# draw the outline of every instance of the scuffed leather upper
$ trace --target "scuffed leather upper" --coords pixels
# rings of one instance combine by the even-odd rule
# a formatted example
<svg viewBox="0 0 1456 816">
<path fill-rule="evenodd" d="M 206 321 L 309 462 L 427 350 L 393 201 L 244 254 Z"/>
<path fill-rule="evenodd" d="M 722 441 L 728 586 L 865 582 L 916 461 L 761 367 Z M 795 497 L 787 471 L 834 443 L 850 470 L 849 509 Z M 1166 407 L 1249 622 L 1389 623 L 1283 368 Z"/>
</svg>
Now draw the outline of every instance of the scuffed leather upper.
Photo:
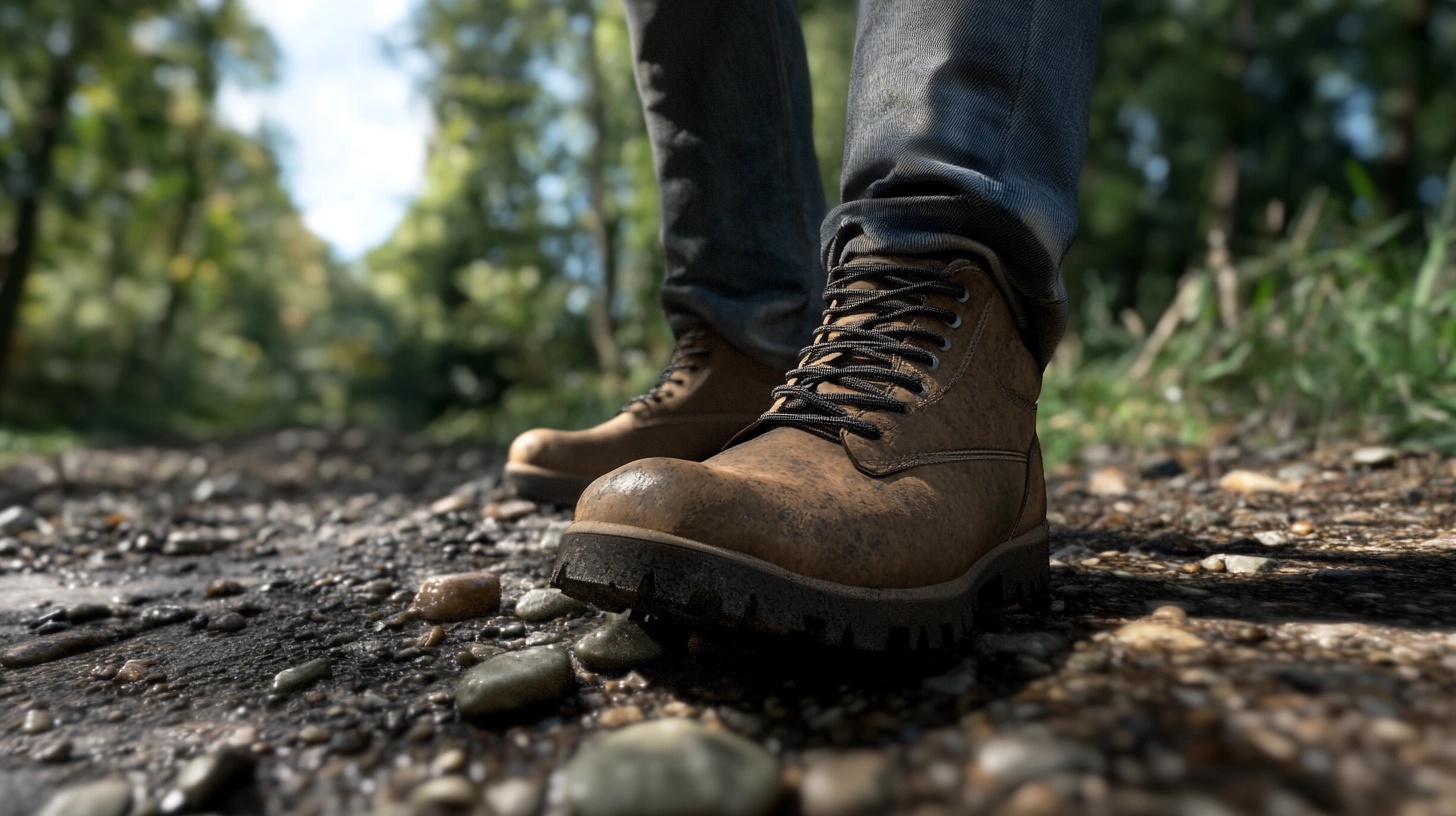
<svg viewBox="0 0 1456 816">
<path fill-rule="evenodd" d="M 519 435 L 510 446 L 507 463 L 534 467 L 558 473 L 595 477 L 638 458 L 667 457 L 701 460 L 718 452 L 733 435 L 753 422 L 771 403 L 770 389 L 782 381 L 782 372 L 757 362 L 735 350 L 718 336 L 704 330 L 698 342 L 707 352 L 691 360 L 694 367 L 673 373 L 677 383 L 667 383 L 661 391 L 661 401 L 635 401 L 629 408 L 597 426 L 576 432 L 537 428 Z"/>
<path fill-rule="evenodd" d="M 1045 491 L 1035 427 L 1035 409 L 1042 374 L 1014 326 L 1009 310 L 990 275 L 974 263 L 958 260 L 950 269 L 970 293 L 963 304 L 948 296 L 934 301 L 962 316 L 959 328 L 937 327 L 950 337 L 950 349 L 938 351 L 939 367 L 918 366 L 927 386 L 922 396 L 896 386 L 893 395 L 908 405 L 906 413 L 861 411 L 883 434 L 874 440 L 843 431 L 833 438 L 792 427 L 750 429 L 742 442 L 702 463 L 655 459 L 636 462 L 604 476 L 589 487 L 577 506 L 576 522 L 626 525 L 685 538 L 759 558 L 802 575 L 859 587 L 906 588 L 942 583 L 961 575 L 988 550 L 1041 524 L 1045 517 Z"/>
</svg>

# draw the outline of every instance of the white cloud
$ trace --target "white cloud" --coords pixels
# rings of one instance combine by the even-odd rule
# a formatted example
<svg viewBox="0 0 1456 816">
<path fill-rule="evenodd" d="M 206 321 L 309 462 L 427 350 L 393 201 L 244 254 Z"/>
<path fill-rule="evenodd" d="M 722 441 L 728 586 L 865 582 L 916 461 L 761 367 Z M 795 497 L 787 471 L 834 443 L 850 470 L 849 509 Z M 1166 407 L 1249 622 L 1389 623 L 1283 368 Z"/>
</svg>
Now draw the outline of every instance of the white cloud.
<svg viewBox="0 0 1456 816">
<path fill-rule="evenodd" d="M 426 104 L 413 93 L 411 76 L 384 56 L 383 40 L 387 34 L 398 34 L 415 8 L 418 0 L 245 0 L 254 17 L 272 32 L 284 57 L 278 86 L 261 92 L 226 86 L 218 102 L 225 121 L 249 131 L 268 121 L 284 130 L 291 145 L 286 162 L 286 182 L 301 206 L 306 223 L 346 258 L 357 257 L 386 238 L 421 185 L 430 120 Z"/>
</svg>

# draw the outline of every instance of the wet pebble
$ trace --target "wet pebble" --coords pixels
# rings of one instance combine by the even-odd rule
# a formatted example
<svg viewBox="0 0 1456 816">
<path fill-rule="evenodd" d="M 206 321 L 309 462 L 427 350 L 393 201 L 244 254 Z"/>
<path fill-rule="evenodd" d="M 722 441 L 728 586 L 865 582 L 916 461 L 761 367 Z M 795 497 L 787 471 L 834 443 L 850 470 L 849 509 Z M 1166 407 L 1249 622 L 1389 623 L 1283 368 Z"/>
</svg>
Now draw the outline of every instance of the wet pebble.
<svg viewBox="0 0 1456 816">
<path fill-rule="evenodd" d="M 111 631 L 82 629 L 63 632 L 44 636 L 25 641 L 0 651 L 0 665 L 9 668 L 20 668 L 37 665 L 86 651 L 110 643 L 118 636 Z"/>
<path fill-rule="evenodd" d="M 276 675 L 272 683 L 271 690 L 273 694 L 287 695 L 319 680 L 332 676 L 332 665 L 329 660 L 321 658 L 304 663 L 298 666 L 283 670 Z"/>
<path fill-rule="evenodd" d="M 486 571 L 445 575 L 436 575 L 425 579 L 406 613 L 406 617 L 435 622 L 458 621 L 487 616 L 496 612 L 500 604 L 500 583 L 496 576 Z"/>
<path fill-rule="evenodd" d="M 575 617 L 584 613 L 587 609 L 586 605 L 564 594 L 558 589 L 534 589 L 527 592 L 517 601 L 514 614 L 520 619 L 531 622 L 542 622 L 565 617 Z"/>
<path fill-rule="evenodd" d="M 111 617 L 113 613 L 111 608 L 103 604 L 91 603 L 84 603 L 71 606 L 65 610 L 66 619 L 73 624 L 78 624 Z"/>
<path fill-rule="evenodd" d="M 662 647 L 636 622 L 624 617 L 616 617 L 595 631 L 578 640 L 573 649 L 583 666 L 593 671 L 608 673 L 620 673 L 637 667 L 660 657 L 663 651 Z"/>
<path fill-rule="evenodd" d="M 38 734 L 51 730 L 54 725 L 54 718 L 49 712 L 41 709 L 32 709 L 27 711 L 22 724 L 22 732 L 28 734 Z"/>
<path fill-rule="evenodd" d="M 232 579 L 221 578 L 213 581 L 207 585 L 204 591 L 205 596 L 210 598 L 229 597 L 243 594 L 247 590 L 242 583 Z"/>
<path fill-rule="evenodd" d="M 57 764 L 69 761 L 73 754 L 73 742 L 63 739 L 43 746 L 33 753 L 33 758 L 40 762 Z"/>
<path fill-rule="evenodd" d="M 52 620 L 42 624 L 36 630 L 37 635 L 51 635 L 70 630 L 72 628 L 70 622 L 63 620 Z"/>
<path fill-rule="evenodd" d="M 36 528 L 40 522 L 39 516 L 33 511 L 26 507 L 17 505 L 9 507 L 0 512 L 0 534 L 9 535 L 30 530 Z"/>
<path fill-rule="evenodd" d="M 38 816 L 125 816 L 131 809 L 133 797 L 132 785 L 123 779 L 109 778 L 61 790 L 55 794 L 40 812 Z"/>
<path fill-rule="evenodd" d="M 162 605 L 149 608 L 142 612 L 139 618 L 143 625 L 148 628 L 153 628 L 185 621 L 194 616 L 195 610 L 177 605 Z"/>
<path fill-rule="evenodd" d="M 565 651 L 546 647 L 537 647 L 496 655 L 467 670 L 461 677 L 456 687 L 456 700 L 459 711 L 466 716 L 488 716 L 513 712 L 560 699 L 572 688 L 574 678 L 571 662 Z"/>
<path fill-rule="evenodd" d="M 233 748 L 224 748 L 200 756 L 188 762 L 178 774 L 172 788 L 161 801 L 161 808 L 164 813 L 178 813 L 196 809 L 234 788 L 251 780 L 255 766 L 253 758 L 246 752 Z"/>
<path fill-rule="evenodd" d="M 127 683 L 135 682 L 143 679 L 149 675 L 156 661 L 152 659 L 132 659 L 123 664 L 117 672 L 115 678 L 118 682 Z"/>
<path fill-rule="evenodd" d="M 891 811 L 895 794 L 896 779 L 893 767 L 882 755 L 869 751 L 858 751 L 824 758 L 810 763 L 805 772 L 800 787 L 801 806 L 805 816 L 869 816 Z"/>
<path fill-rule="evenodd" d="M 247 624 L 246 620 L 241 614 L 234 612 L 228 612 L 214 619 L 209 623 L 207 628 L 216 631 L 231 633 L 240 631 L 245 628 Z"/>
<path fill-rule="evenodd" d="M 565 795 L 573 813 L 579 816 L 665 816 L 689 813 L 701 816 L 753 816 L 769 813 L 781 794 L 778 762 L 760 746 L 726 731 L 710 729 L 689 720 L 669 719 L 638 724 L 617 731 L 584 748 L 568 766 L 565 777 Z"/>
</svg>

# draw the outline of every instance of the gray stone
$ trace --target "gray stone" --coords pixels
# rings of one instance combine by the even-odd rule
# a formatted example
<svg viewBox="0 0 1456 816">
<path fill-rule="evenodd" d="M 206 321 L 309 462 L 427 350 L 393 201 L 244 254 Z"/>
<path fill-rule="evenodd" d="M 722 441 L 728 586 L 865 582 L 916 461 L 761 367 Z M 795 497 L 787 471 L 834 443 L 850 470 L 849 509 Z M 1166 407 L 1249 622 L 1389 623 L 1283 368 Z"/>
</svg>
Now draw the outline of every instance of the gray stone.
<svg viewBox="0 0 1456 816">
<path fill-rule="evenodd" d="M 16 505 L 0 511 L 0 534 L 8 535 L 25 531 L 35 528 L 39 517 L 29 508 Z"/>
<path fill-rule="evenodd" d="M 507 713 L 560 699 L 571 689 L 574 677 L 570 659 L 564 650 L 538 647 L 496 655 L 467 670 L 456 686 L 457 709 L 465 716 L 487 716 Z"/>
<path fill-rule="evenodd" d="M 1102 755 L 1089 746 L 1048 737 L 1003 736 L 994 738 L 983 744 L 977 754 L 977 763 L 984 772 L 1001 784 L 1010 787 L 1032 779 L 1037 779 L 1064 772 L 1104 773 L 1106 763 Z"/>
<path fill-rule="evenodd" d="M 110 607 L 103 604 L 91 603 L 83 603 L 67 608 L 65 614 L 68 621 L 74 624 L 111 617 L 113 613 Z"/>
<path fill-rule="evenodd" d="M 187 763 L 178 774 L 171 791 L 162 799 L 161 808 L 165 813 L 177 813 L 197 808 L 207 803 L 219 794 L 251 778 L 255 767 L 255 761 L 247 752 L 233 748 L 226 748 L 197 757 Z"/>
<path fill-rule="evenodd" d="M 1352 454 L 1351 459 L 1354 464 L 1376 467 L 1391 465 L 1401 456 L 1401 451 L 1397 448 L 1386 446 L 1370 446 L 1357 449 Z"/>
<path fill-rule="evenodd" d="M 1261 545 L 1269 547 L 1283 547 L 1289 543 L 1289 538 L 1286 533 L 1278 531 L 1265 531 L 1254 533 L 1253 538 L 1258 541 Z"/>
<path fill-rule="evenodd" d="M 897 778 L 894 767 L 880 754 L 870 751 L 858 751 L 830 757 L 809 763 L 800 786 L 801 806 L 805 816 L 866 816 L 892 812 Z"/>
<path fill-rule="evenodd" d="M 240 614 L 236 612 L 228 612 L 211 621 L 207 627 L 212 630 L 230 633 L 240 631 L 246 627 L 246 619 Z"/>
<path fill-rule="evenodd" d="M 329 660 L 321 658 L 279 672 L 274 678 L 271 689 L 272 693 L 283 695 L 289 694 L 321 679 L 332 677 L 332 665 Z"/>
<path fill-rule="evenodd" d="M 620 673 L 657 659 L 663 652 L 662 647 L 634 621 L 620 616 L 579 640 L 574 647 L 575 654 L 585 667 L 597 672 Z"/>
<path fill-rule="evenodd" d="M 35 734 L 47 732 L 54 726 L 54 720 L 51 714 L 47 711 L 39 709 L 33 709 L 26 712 L 22 726 L 22 731 L 27 734 Z"/>
<path fill-rule="evenodd" d="M 133 797 L 132 786 L 125 779 L 110 778 L 58 791 L 40 812 L 40 816 L 124 816 L 131 808 Z"/>
<path fill-rule="evenodd" d="M 711 730 L 691 720 L 667 719 L 633 725 L 613 733 L 583 749 L 566 769 L 565 792 L 571 811 L 579 816 L 675 816 L 682 813 L 698 816 L 759 816 L 770 812 L 781 794 L 777 761 L 758 745 L 723 730 Z"/>
<path fill-rule="evenodd" d="M 20 668 L 37 665 L 92 649 L 113 642 L 117 637 L 116 633 L 104 630 L 72 630 L 51 635 L 43 636 L 14 645 L 0 652 L 0 665 L 9 668 Z"/>
<path fill-rule="evenodd" d="M 523 620 L 533 622 L 542 622 L 564 617 L 575 617 L 584 613 L 587 609 L 586 605 L 565 595 L 556 589 L 534 589 L 525 593 L 517 602 L 515 608 L 515 616 Z"/>
<path fill-rule="evenodd" d="M 1275 563 L 1272 559 L 1260 556 L 1238 555 L 1227 555 L 1223 557 L 1227 572 L 1235 574 L 1254 574 L 1272 571 L 1275 567 Z"/>
</svg>

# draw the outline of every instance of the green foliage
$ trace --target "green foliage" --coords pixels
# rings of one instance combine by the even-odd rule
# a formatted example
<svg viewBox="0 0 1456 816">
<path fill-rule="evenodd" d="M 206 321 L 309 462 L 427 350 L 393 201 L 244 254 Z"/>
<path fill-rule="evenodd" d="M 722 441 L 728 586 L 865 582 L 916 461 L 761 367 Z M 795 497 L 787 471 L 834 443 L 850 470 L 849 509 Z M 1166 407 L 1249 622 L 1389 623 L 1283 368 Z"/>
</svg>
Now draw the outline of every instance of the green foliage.
<svg viewBox="0 0 1456 816">
<path fill-rule="evenodd" d="M 407 45 L 429 65 L 422 88 L 435 114 L 424 187 L 395 232 L 360 264 L 343 267 L 305 227 L 284 187 L 272 141 L 229 131 L 213 110 L 221 80 L 269 82 L 276 50 L 237 0 L 0 0 L 0 292 L 0 336 L 16 338 L 0 368 L 0 423 L 30 432 L 6 436 L 1 448 L 66 437 L 67 429 L 206 433 L 290 422 L 391 424 L 501 441 L 530 424 L 583 425 L 603 417 L 652 378 L 671 344 L 659 310 L 658 201 L 621 8 L 617 0 L 421 0 Z M 1107 0 L 1082 199 L 1082 237 L 1065 263 L 1074 327 L 1049 374 L 1043 412 L 1054 457 L 1090 442 L 1197 442 L 1229 427 L 1272 438 L 1296 433 L 1380 435 L 1453 446 L 1453 194 L 1456 178 L 1443 182 L 1456 142 L 1456 7 L 1430 0 L 1314 0 L 1260 5 L 1248 0 Z M 815 138 L 826 192 L 836 196 L 856 7 L 851 0 L 800 1 L 814 85 Z M 4 324 L 5 289 L 22 292 L 13 333 Z"/>
</svg>

